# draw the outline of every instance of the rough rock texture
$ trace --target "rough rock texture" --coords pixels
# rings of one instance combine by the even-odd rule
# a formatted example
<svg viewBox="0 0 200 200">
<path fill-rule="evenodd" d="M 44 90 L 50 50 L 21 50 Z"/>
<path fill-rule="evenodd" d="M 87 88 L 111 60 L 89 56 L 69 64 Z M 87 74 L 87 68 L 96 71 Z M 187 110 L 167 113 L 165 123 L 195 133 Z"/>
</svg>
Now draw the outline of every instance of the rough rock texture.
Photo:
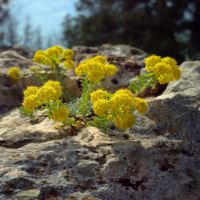
<svg viewBox="0 0 200 200">
<path fill-rule="evenodd" d="M 7 74 L 10 68 L 14 67 L 18 67 L 22 71 L 29 68 L 28 66 L 31 65 L 33 65 L 33 62 L 30 60 L 20 55 L 14 51 L 10 50 L 6 51 L 5 51 L 1 53 L 0 54 L 0 72 L 4 74 Z"/>
<path fill-rule="evenodd" d="M 32 59 L 34 55 L 33 51 L 32 53 L 31 50 L 29 48 L 22 46 L 16 46 L 11 49 L 12 50 L 16 52 L 22 56 L 28 59 Z"/>
<path fill-rule="evenodd" d="M 68 130 L 53 130 L 53 126 L 54 122 L 42 115 L 40 119 L 41 123 L 32 125 L 27 116 L 22 116 L 16 108 L 5 115 L 0 121 L 0 199 L 21 200 L 48 199 L 55 200 L 142 200 L 153 200 L 157 199 L 170 200 L 200 200 L 200 137 L 200 61 L 185 62 L 180 66 L 182 70 L 182 75 L 179 80 L 169 83 L 165 91 L 156 98 L 148 100 L 149 108 L 145 115 L 141 116 L 135 110 L 136 123 L 132 128 L 125 131 L 120 131 L 117 129 L 109 129 L 105 134 L 99 129 L 93 127 L 89 127 L 79 132 L 73 132 L 68 126 Z"/>
<path fill-rule="evenodd" d="M 140 69 L 145 67 L 144 62 L 145 57 L 146 59 L 147 53 L 139 49 L 133 47 L 129 45 L 116 45 L 104 44 L 104 45 L 97 47 L 76 46 L 71 49 L 75 52 L 74 58 L 76 66 L 77 66 L 83 61 L 93 57 L 97 55 L 102 55 L 106 57 L 107 61 L 107 63 L 115 64 L 117 66 L 118 70 L 117 74 L 111 77 L 106 77 L 102 82 L 102 83 L 101 87 L 110 92 L 113 93 L 118 89 L 124 88 L 128 86 L 129 84 L 130 79 L 140 74 Z"/>
<path fill-rule="evenodd" d="M 131 81 L 135 82 L 136 78 L 134 77 L 137 76 L 141 73 L 141 70 L 144 70 L 145 65 L 144 61 L 148 54 L 141 50 L 133 47 L 129 45 L 116 45 L 104 44 L 104 45 L 97 47 L 76 46 L 71 49 L 75 52 L 74 58 L 76 67 L 83 61 L 93 57 L 97 55 L 101 55 L 105 56 L 107 60 L 107 64 L 113 64 L 117 66 L 118 72 L 113 76 L 104 78 L 100 87 L 112 93 L 119 89 L 123 88 L 127 88 L 127 87 Z M 154 90 L 150 87 L 145 90 L 139 97 L 144 97 L 148 95 L 157 95 L 161 94 L 166 87 L 166 85 L 160 85 L 159 82 Z M 80 81 L 80 77 L 75 80 Z"/>
</svg>

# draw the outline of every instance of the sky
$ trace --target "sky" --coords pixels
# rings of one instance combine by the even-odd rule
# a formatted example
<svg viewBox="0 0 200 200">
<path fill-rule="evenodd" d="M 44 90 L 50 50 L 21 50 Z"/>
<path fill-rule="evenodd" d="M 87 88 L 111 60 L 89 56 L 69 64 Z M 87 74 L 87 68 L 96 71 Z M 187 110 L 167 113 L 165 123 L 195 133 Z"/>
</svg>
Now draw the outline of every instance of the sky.
<svg viewBox="0 0 200 200">
<path fill-rule="evenodd" d="M 72 16 L 76 16 L 75 3 L 79 0 L 12 0 L 10 6 L 11 11 L 14 16 L 16 16 L 16 18 L 19 22 L 19 33 L 23 33 L 22 31 L 24 27 L 25 23 L 26 16 L 29 16 L 32 24 L 35 29 L 39 26 L 40 26 L 42 34 L 43 38 L 44 37 L 50 34 L 55 33 L 61 32 L 61 23 L 63 22 L 64 18 L 65 15 L 69 14 Z"/>
</svg>

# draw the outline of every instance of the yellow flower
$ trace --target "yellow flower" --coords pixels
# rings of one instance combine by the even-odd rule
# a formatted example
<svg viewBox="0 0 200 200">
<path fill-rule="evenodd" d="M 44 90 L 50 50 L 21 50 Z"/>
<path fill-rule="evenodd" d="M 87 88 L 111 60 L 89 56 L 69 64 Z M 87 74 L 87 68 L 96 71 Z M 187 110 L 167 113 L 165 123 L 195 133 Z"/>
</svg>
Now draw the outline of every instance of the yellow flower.
<svg viewBox="0 0 200 200">
<path fill-rule="evenodd" d="M 25 97 L 27 97 L 31 95 L 36 95 L 37 92 L 39 88 L 35 86 L 28 86 L 26 90 L 23 92 Z"/>
<path fill-rule="evenodd" d="M 164 63 L 161 62 L 161 63 L 156 64 L 153 70 L 153 72 L 157 77 L 158 80 L 160 84 L 165 84 L 171 81 L 174 81 L 179 79 L 181 75 L 181 69 L 177 67 L 178 66 L 171 64 L 173 65 L 171 65 Z"/>
<path fill-rule="evenodd" d="M 55 59 L 55 58 L 59 58 L 59 50 L 57 48 L 53 47 L 50 48 L 45 51 L 45 55 L 50 58 L 51 57 Z"/>
<path fill-rule="evenodd" d="M 74 121 L 76 119 L 73 117 L 72 116 L 71 121 Z"/>
<path fill-rule="evenodd" d="M 153 55 L 149 57 L 145 60 L 145 62 L 146 66 L 145 66 L 148 72 L 153 72 L 156 76 L 160 84 L 165 84 L 171 81 L 173 81 L 179 79 L 181 75 L 181 69 L 177 67 L 177 63 L 176 60 L 170 57 L 166 57 L 162 58 L 159 56 Z"/>
<path fill-rule="evenodd" d="M 105 65 L 106 63 L 106 58 L 105 57 L 101 55 L 98 55 L 93 58 L 92 59 L 97 62 L 101 62 L 100 63 Z"/>
<path fill-rule="evenodd" d="M 160 56 L 152 55 L 148 57 L 147 57 L 145 61 L 145 65 L 147 66 L 145 66 L 147 70 L 147 72 L 150 72 L 148 73 L 152 72 L 155 65 L 156 64 L 160 62 L 161 62 L 161 57 Z"/>
<path fill-rule="evenodd" d="M 46 60 L 45 55 L 40 54 L 36 54 L 33 59 L 34 62 L 37 62 L 41 64 L 46 64 Z"/>
<path fill-rule="evenodd" d="M 62 56 L 66 58 L 67 59 L 71 60 L 73 58 L 74 54 L 74 52 L 73 51 L 69 49 L 65 49 L 62 54 Z"/>
<path fill-rule="evenodd" d="M 23 105 L 25 109 L 32 111 L 33 111 L 35 107 L 38 107 L 38 104 L 36 95 L 29 95 L 31 96 L 26 96 L 28 97 L 24 98 L 24 101 L 22 105 Z"/>
<path fill-rule="evenodd" d="M 48 81 L 43 85 L 46 87 L 52 87 L 56 92 L 56 98 L 59 98 L 62 94 L 62 87 L 61 87 L 59 82 L 58 81 L 54 81 L 50 80 Z"/>
<path fill-rule="evenodd" d="M 113 118 L 113 116 L 112 115 L 108 115 L 107 118 L 107 120 L 109 120 Z"/>
<path fill-rule="evenodd" d="M 36 94 L 38 97 L 38 98 L 41 102 L 45 102 L 51 100 L 51 99 L 56 100 L 56 92 L 54 88 L 53 87 L 43 86 L 40 88 L 39 88 Z"/>
<path fill-rule="evenodd" d="M 66 69 L 69 69 L 74 67 L 74 61 L 70 60 L 66 60 L 62 63 L 66 66 Z"/>
<path fill-rule="evenodd" d="M 95 113 L 101 117 L 106 116 L 105 112 L 110 110 L 111 106 L 110 102 L 104 99 L 100 99 L 96 101 L 93 105 L 93 109 Z"/>
<path fill-rule="evenodd" d="M 144 100 L 140 98 L 134 98 L 134 107 L 133 105 L 134 109 L 136 109 L 138 113 L 142 115 L 143 114 L 145 113 L 148 108 L 147 102 Z"/>
<path fill-rule="evenodd" d="M 105 94 L 109 94 L 108 93 L 107 91 L 103 91 L 102 89 L 99 89 L 95 91 L 90 94 L 92 103 L 94 104 L 96 101 L 102 98 L 103 98 L 104 93 Z"/>
<path fill-rule="evenodd" d="M 154 67 L 153 69 L 153 73 L 158 77 L 164 74 L 166 74 L 170 73 L 171 68 L 168 64 L 160 62 L 161 63 L 157 63 Z"/>
<path fill-rule="evenodd" d="M 75 72 L 78 77 L 82 77 L 84 74 L 84 65 L 80 64 L 79 66 L 75 68 Z"/>
<path fill-rule="evenodd" d="M 54 127 L 56 129 L 60 129 L 61 127 L 61 125 L 59 124 L 55 124 Z"/>
<path fill-rule="evenodd" d="M 69 111 L 65 106 L 64 104 L 60 106 L 54 111 L 52 113 L 51 119 L 53 119 L 53 120 L 61 122 L 65 120 L 69 115 Z"/>
<path fill-rule="evenodd" d="M 127 89 L 121 89 L 119 90 L 115 93 L 111 99 L 112 109 L 115 110 L 119 110 L 123 112 L 124 112 L 130 109 L 134 104 L 134 97 L 132 93 L 133 92 L 131 92 Z"/>
<path fill-rule="evenodd" d="M 56 68 L 56 64 L 53 62 L 51 61 L 53 60 L 47 59 L 46 62 L 46 64 L 50 65 L 51 68 Z"/>
<path fill-rule="evenodd" d="M 178 80 L 181 76 L 181 68 L 175 67 L 173 71 L 173 81 Z"/>
<path fill-rule="evenodd" d="M 55 50 L 56 48 L 60 55 L 61 54 L 63 53 L 63 51 L 62 47 L 56 46 L 54 46 Z"/>
<path fill-rule="evenodd" d="M 117 117 L 114 118 L 114 124 L 118 127 L 123 130 L 126 130 L 128 128 L 134 127 L 132 126 L 134 125 L 136 120 L 135 121 L 135 116 L 133 114 L 129 113 L 122 113 L 122 114 L 117 116 Z"/>
<path fill-rule="evenodd" d="M 10 69 L 8 73 L 9 76 L 14 79 L 19 79 L 19 72 L 17 72 L 21 69 L 14 67 Z"/>
<path fill-rule="evenodd" d="M 76 121 L 76 124 L 81 124 L 82 122 L 83 121 L 80 120 Z"/>
<path fill-rule="evenodd" d="M 109 65 L 105 65 L 106 69 L 106 74 L 107 76 L 111 76 L 115 75 L 117 71 L 118 71 L 116 66 L 112 64 L 107 64 Z"/>
<path fill-rule="evenodd" d="M 45 55 L 44 51 L 40 50 L 38 50 L 37 52 L 36 50 L 35 56 L 38 55 Z"/>
<path fill-rule="evenodd" d="M 161 62 L 165 63 L 171 66 L 172 67 L 176 67 L 177 65 L 177 64 L 176 60 L 170 57 L 165 57 L 163 58 L 162 58 Z"/>
<path fill-rule="evenodd" d="M 75 69 L 75 73 L 80 77 L 84 74 L 87 76 L 90 81 L 99 82 L 105 77 L 105 74 L 106 70 L 105 65 L 102 64 L 98 62 L 92 60 L 89 62 L 85 62 L 80 65 Z"/>
</svg>

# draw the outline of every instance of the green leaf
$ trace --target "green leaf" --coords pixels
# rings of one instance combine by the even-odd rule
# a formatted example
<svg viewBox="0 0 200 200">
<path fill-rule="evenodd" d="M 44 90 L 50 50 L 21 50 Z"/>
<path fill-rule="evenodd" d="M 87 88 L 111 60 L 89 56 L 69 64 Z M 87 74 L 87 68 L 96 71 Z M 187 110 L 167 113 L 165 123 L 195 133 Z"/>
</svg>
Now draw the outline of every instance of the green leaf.
<svg viewBox="0 0 200 200">
<path fill-rule="evenodd" d="M 140 76 L 143 76 L 147 78 L 151 78 L 152 77 L 152 73 L 150 74 L 140 74 Z"/>
<path fill-rule="evenodd" d="M 27 115 L 32 117 L 34 112 L 35 111 L 31 111 L 26 109 L 22 106 L 21 105 L 19 109 L 23 115 Z"/>
</svg>

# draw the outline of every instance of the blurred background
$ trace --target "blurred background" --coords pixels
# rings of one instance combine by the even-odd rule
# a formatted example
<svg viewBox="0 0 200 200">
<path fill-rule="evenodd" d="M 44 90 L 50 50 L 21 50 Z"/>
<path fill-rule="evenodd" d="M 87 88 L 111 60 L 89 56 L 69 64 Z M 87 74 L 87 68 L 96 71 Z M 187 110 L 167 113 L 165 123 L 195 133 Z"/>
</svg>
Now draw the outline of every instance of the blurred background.
<svg viewBox="0 0 200 200">
<path fill-rule="evenodd" d="M 193 60 L 200 59 L 200 0 L 33 0 L 0 0 L 0 49 L 8 49 L 17 45 L 21 45 L 29 48 L 33 51 L 40 49 L 46 50 L 48 48 L 57 45 L 67 48 L 71 48 L 76 45 L 93 46 L 99 46 L 106 43 L 114 44 L 127 44 L 141 49 L 150 54 L 157 54 L 163 56 L 169 56 L 173 57 L 180 63 L 186 60 Z"/>
</svg>

